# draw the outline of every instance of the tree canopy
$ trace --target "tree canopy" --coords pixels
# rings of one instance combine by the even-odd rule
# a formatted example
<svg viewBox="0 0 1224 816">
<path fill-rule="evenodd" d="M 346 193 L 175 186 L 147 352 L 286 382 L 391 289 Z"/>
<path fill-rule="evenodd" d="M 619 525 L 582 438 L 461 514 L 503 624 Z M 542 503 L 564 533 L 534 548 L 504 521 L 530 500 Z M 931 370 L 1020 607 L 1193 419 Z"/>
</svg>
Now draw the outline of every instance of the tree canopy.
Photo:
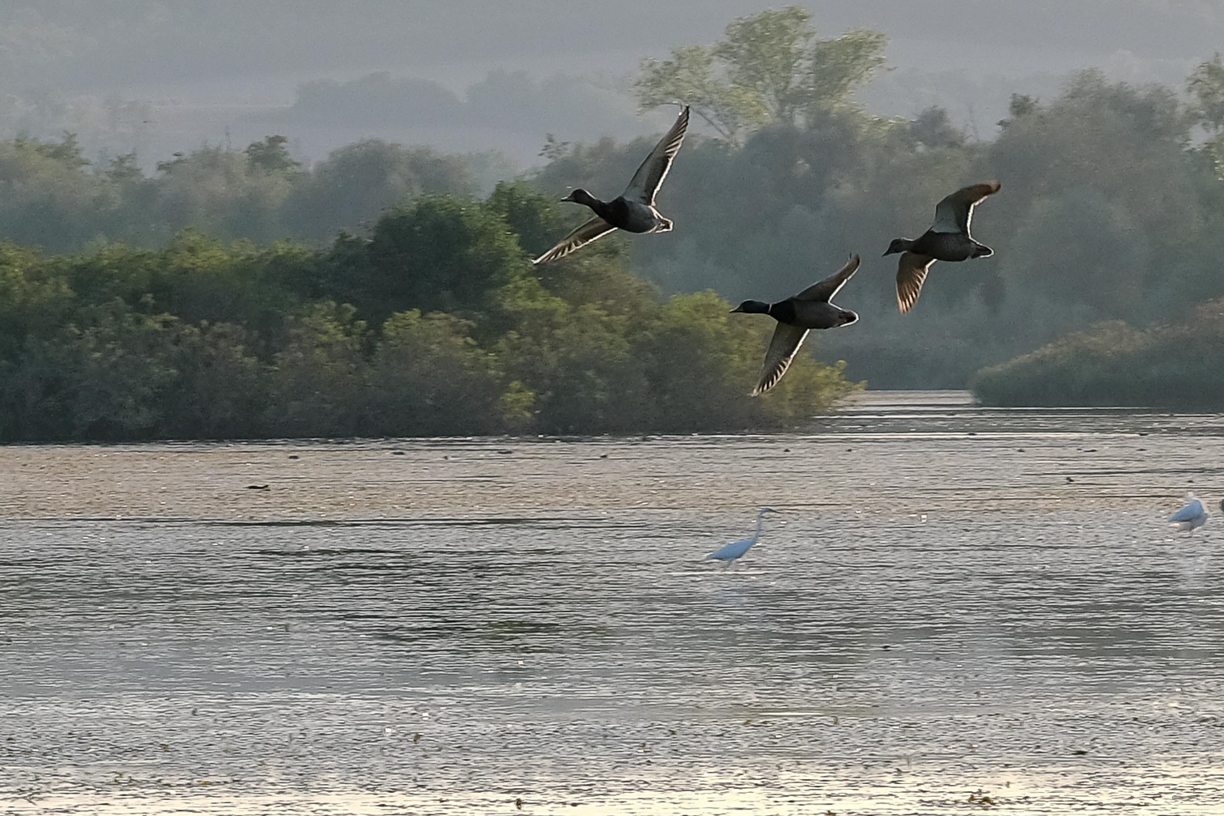
<svg viewBox="0 0 1224 816">
<path fill-rule="evenodd" d="M 247 242 L 225 244 L 194 231 L 181 232 L 163 249 L 140 249 L 112 243 L 75 255 L 52 255 L 0 242 L 0 440 L 121 440 L 178 437 L 390 436 L 519 433 L 679 432 L 785 427 L 826 408 L 852 388 L 838 369 L 800 358 L 777 393 L 760 400 L 747 396 L 772 328 L 768 321 L 729 319 L 729 304 L 711 292 L 664 299 L 627 269 L 618 243 L 559 263 L 538 278 L 516 233 L 538 242 L 561 220 L 556 204 L 520 184 L 506 184 L 485 201 L 456 196 L 425 196 L 390 210 L 378 220 L 368 237 L 343 235 L 325 249 L 285 243 L 263 248 Z"/>
<path fill-rule="evenodd" d="M 90 163 L 71 134 L 49 141 L 18 139 L 0 143 L 0 238 L 13 241 L 5 256 L 16 270 L 0 346 L 4 354 L 57 354 L 68 370 L 90 371 L 65 351 L 113 334 L 118 344 L 174 335 L 203 359 L 222 360 L 284 396 L 290 380 L 267 371 L 327 358 L 358 381 L 394 357 L 378 356 L 387 322 L 415 310 L 423 324 L 400 317 L 401 338 L 430 339 L 497 388 L 487 427 L 577 429 L 584 410 L 597 428 L 665 427 L 667 381 L 649 360 L 659 320 L 684 321 L 688 310 L 667 311 L 655 288 L 693 310 L 710 289 L 731 300 L 780 300 L 830 273 L 850 251 L 862 254 L 864 266 L 839 299 L 862 316 L 854 330 L 821 333 L 818 352 L 828 362 L 845 359 L 847 376 L 883 388 L 964 387 L 980 369 L 999 365 L 1099 323 L 1146 333 L 1224 295 L 1217 261 L 1224 249 L 1224 67 L 1217 56 L 1193 69 L 1182 88 L 1115 82 L 1098 70 L 1082 71 L 1042 98 L 1015 92 L 996 134 L 971 133 L 942 108 L 927 107 L 906 118 L 876 117 L 852 104 L 853 93 L 881 64 L 883 39 L 867 31 L 821 40 L 804 10 L 788 7 L 735 21 L 718 44 L 677 49 L 668 62 L 646 63 L 639 86 L 645 104 L 682 96 L 710 116 L 718 139 L 691 132 L 659 196 L 660 209 L 677 224 L 671 234 L 606 239 L 559 263 L 532 267 L 527 259 L 547 248 L 587 213 L 555 199 L 578 185 L 605 197 L 619 193 L 655 140 L 578 142 L 572 133 L 555 133 L 536 172 L 477 199 L 479 160 L 370 139 L 343 148 L 312 167 L 297 164 L 285 136 L 273 135 L 239 150 L 212 146 L 174 155 L 146 175 L 132 154 Z M 995 177 L 1004 187 L 974 214 L 975 237 L 996 249 L 993 258 L 935 266 L 917 310 L 898 316 L 893 288 L 895 260 L 878 258 L 892 237 L 915 236 L 929 225 L 936 202 L 959 186 Z M 731 399 L 741 426 L 782 422 Z M 691 368 L 730 381 L 741 375 L 707 361 Z M 98 310 L 120 300 L 145 322 Z M 80 334 L 43 337 L 40 326 L 70 326 Z M 708 306 L 710 319 L 734 335 L 745 321 L 722 322 Z M 310 347 L 323 323 L 342 327 Z M 641 410 L 616 394 L 646 394 Z"/>
<path fill-rule="evenodd" d="M 738 146 L 755 131 L 772 123 L 794 127 L 812 123 L 822 115 L 848 104 L 850 96 L 884 66 L 885 35 L 875 31 L 855 30 L 834 39 L 819 40 L 811 23 L 811 13 L 797 5 L 777 10 L 769 10 L 735 20 L 726 27 L 723 40 L 711 46 L 692 45 L 673 49 L 669 60 L 644 59 L 636 87 L 642 111 L 675 102 L 685 102 L 723 139 Z"/>
</svg>

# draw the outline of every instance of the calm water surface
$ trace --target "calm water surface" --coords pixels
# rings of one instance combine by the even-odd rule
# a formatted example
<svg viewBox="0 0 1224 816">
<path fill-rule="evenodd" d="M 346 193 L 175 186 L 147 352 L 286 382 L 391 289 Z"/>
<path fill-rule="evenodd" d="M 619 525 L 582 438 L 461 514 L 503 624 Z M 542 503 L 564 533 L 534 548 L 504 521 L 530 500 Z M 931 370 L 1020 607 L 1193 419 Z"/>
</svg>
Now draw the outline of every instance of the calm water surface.
<svg viewBox="0 0 1224 816">
<path fill-rule="evenodd" d="M 52 514 L 11 511 L 0 525 L 0 813 L 407 814 L 757 814 L 1066 813 L 1224 814 L 1224 524 L 1216 506 L 1224 491 L 1224 418 L 1107 411 L 979 411 L 940 394 L 868 398 L 804 435 L 565 441 L 474 440 L 238 446 L 239 454 L 272 475 L 270 490 L 234 495 L 265 510 L 223 514 L 201 499 L 201 518 L 180 507 L 164 516 L 85 518 L 61 492 Z M 340 512 L 277 503 L 277 487 L 326 467 L 344 475 L 384 466 L 390 479 L 423 479 L 455 505 Z M 705 553 L 746 534 L 761 502 L 785 511 L 743 561 L 729 572 L 700 560 Z M 1188 488 L 1210 501 L 1214 519 L 1192 537 L 1175 537 L 1163 523 Z M 205 445 L 116 449 L 114 456 L 179 456 L 185 467 L 217 452 Z M 89 459 L 100 449 L 24 449 L 31 466 L 43 456 Z"/>
</svg>

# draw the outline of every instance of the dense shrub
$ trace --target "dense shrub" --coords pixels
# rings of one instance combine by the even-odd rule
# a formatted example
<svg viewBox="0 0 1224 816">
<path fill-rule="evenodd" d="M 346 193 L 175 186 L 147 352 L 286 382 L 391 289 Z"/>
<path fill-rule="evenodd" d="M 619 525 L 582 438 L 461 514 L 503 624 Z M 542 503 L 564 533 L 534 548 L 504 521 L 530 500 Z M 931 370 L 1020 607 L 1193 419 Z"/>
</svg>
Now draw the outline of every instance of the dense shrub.
<svg viewBox="0 0 1224 816">
<path fill-rule="evenodd" d="M 324 250 L 282 243 L 265 249 L 243 242 L 226 245 L 193 231 L 179 234 L 161 251 L 111 244 L 77 255 L 47 255 L 11 244 L 0 245 L 0 440 L 27 440 L 434 435 L 730 430 L 786 427 L 825 409 L 851 388 L 838 370 L 801 358 L 776 392 L 758 400 L 747 396 L 763 357 L 772 320 L 728 315 L 729 304 L 711 293 L 664 299 L 627 270 L 616 243 L 534 271 L 515 231 L 539 237 L 561 221 L 555 205 L 522 187 L 505 186 L 487 201 L 431 195 L 385 213 L 368 238 L 346 235 Z"/>
</svg>

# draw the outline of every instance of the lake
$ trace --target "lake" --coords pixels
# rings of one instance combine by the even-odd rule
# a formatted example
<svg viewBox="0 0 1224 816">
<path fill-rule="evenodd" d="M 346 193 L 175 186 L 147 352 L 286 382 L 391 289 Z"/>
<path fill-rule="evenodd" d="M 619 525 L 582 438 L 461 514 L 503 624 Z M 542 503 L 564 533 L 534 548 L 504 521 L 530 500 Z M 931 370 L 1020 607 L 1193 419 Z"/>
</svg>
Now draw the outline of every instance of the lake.
<svg viewBox="0 0 1224 816">
<path fill-rule="evenodd" d="M 1177 415 L 1118 410 L 985 410 L 960 393 L 869 393 L 800 434 L 570 439 L 479 439 L 0 447 L 5 484 L 0 493 L 0 814 L 732 814 L 1100 813 L 1217 814 L 1224 811 L 1224 524 L 1224 415 Z M 766 519 L 762 542 L 729 570 L 702 557 L 751 531 L 761 505 L 784 511 Z M 1203 498 L 1214 518 L 1194 535 L 1175 534 L 1164 522 L 1190 490 Z"/>
</svg>

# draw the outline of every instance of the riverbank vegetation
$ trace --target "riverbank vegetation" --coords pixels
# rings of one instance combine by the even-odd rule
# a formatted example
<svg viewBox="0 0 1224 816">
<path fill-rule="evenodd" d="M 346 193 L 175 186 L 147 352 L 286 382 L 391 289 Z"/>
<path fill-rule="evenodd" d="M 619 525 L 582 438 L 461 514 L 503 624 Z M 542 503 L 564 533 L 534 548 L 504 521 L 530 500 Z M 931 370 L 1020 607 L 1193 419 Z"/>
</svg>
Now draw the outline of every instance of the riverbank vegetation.
<svg viewBox="0 0 1224 816">
<path fill-rule="evenodd" d="M 1033 352 L 979 372 L 971 386 L 982 403 L 998 406 L 1132 406 L 1215 412 L 1224 411 L 1224 319 L 1224 300 L 1215 300 L 1196 308 L 1188 318 L 1171 324 L 1158 324 L 1139 329 L 1120 321 L 1105 322 L 1071 334 Z"/>
<path fill-rule="evenodd" d="M 1224 292 L 1217 265 L 1224 246 L 1224 70 L 1219 56 L 1196 67 L 1182 89 L 1115 82 L 1093 69 L 1069 77 L 1062 94 L 1045 100 L 1016 94 L 995 133 L 968 132 L 937 107 L 901 119 L 871 115 L 854 96 L 885 68 L 886 40 L 875 31 L 820 32 L 808 12 L 792 6 L 735 20 L 715 44 L 688 44 L 644 60 L 635 86 L 643 109 L 681 97 L 694 103 L 694 126 L 658 200 L 677 228 L 669 234 L 607 240 L 563 264 L 531 270 L 523 254 L 543 250 L 584 216 L 580 207 L 544 203 L 577 186 L 614 196 L 654 141 L 570 143 L 565 133 L 547 135 L 541 166 L 483 200 L 492 161 L 367 139 L 308 166 L 294 157 L 281 134 L 239 148 L 206 147 L 172 156 L 147 173 L 133 154 L 90 162 L 69 133 L 54 141 L 19 139 L 0 144 L 0 235 L 40 292 L 71 291 L 73 306 L 47 322 L 24 320 L 1 327 L 11 346 L 19 326 L 77 326 L 80 332 L 136 332 L 122 309 L 109 317 L 80 309 L 122 308 L 160 323 L 156 335 L 200 333 L 181 347 L 222 345 L 257 371 L 261 420 L 217 420 L 215 434 L 264 434 L 275 425 L 299 433 L 402 432 L 403 424 L 361 417 L 337 396 L 331 432 L 306 396 L 289 394 L 286 353 L 316 362 L 349 347 L 360 364 L 333 362 L 329 372 L 364 394 L 391 374 L 386 339 L 448 347 L 473 394 L 498 393 L 473 428 L 547 431 L 705 428 L 698 405 L 671 417 L 669 389 L 688 368 L 667 369 L 660 339 L 687 321 L 696 343 L 726 343 L 723 377 L 735 366 L 755 367 L 730 338 L 769 327 L 718 318 L 709 290 L 729 300 L 783 298 L 829 273 L 852 251 L 866 260 L 838 301 L 862 317 L 852 330 L 821 333 L 819 354 L 827 361 L 847 360 L 846 376 L 883 388 L 965 387 L 976 373 L 1055 343 L 1064 366 L 1097 365 L 1081 341 L 1095 324 L 1119 321 L 1145 337 Z M 895 259 L 878 258 L 891 238 L 924 231 L 938 199 L 966 183 L 999 178 L 1004 188 L 975 212 L 974 235 L 996 250 L 993 258 L 934 267 L 918 309 L 899 316 L 894 294 Z M 6 439 L 96 433 L 59 410 L 9 426 Z M 741 404 L 736 396 L 715 427 L 746 427 L 788 421 L 803 411 Z M 186 424 L 144 419 L 120 424 L 153 435 L 190 433 Z M 699 308 L 722 333 L 706 337 L 694 326 Z M 472 243 L 465 250 L 438 248 L 460 232 Z M 1193 391 L 1168 382 L 1170 405 Z M 34 332 L 20 354 L 49 339 Z M 305 351 L 321 335 L 328 351 Z M 426 246 L 413 230 L 439 236 Z M 8 355 L 5 371 L 25 370 Z"/>
<path fill-rule="evenodd" d="M 781 428 L 807 419 L 852 389 L 839 369 L 800 357 L 775 396 L 749 398 L 774 322 L 730 315 L 728 302 L 709 292 L 664 298 L 625 267 L 623 245 L 616 239 L 536 272 L 528 258 L 561 229 L 562 215 L 554 203 L 520 185 L 505 184 L 485 201 L 456 196 L 424 196 L 387 212 L 365 237 L 342 234 L 331 246 L 225 244 L 194 231 L 181 232 L 162 250 L 109 244 L 74 255 L 50 255 L 11 243 L 0 244 L 0 439 L 7 441 L 446 435 L 525 433 L 679 432 Z"/>
</svg>

